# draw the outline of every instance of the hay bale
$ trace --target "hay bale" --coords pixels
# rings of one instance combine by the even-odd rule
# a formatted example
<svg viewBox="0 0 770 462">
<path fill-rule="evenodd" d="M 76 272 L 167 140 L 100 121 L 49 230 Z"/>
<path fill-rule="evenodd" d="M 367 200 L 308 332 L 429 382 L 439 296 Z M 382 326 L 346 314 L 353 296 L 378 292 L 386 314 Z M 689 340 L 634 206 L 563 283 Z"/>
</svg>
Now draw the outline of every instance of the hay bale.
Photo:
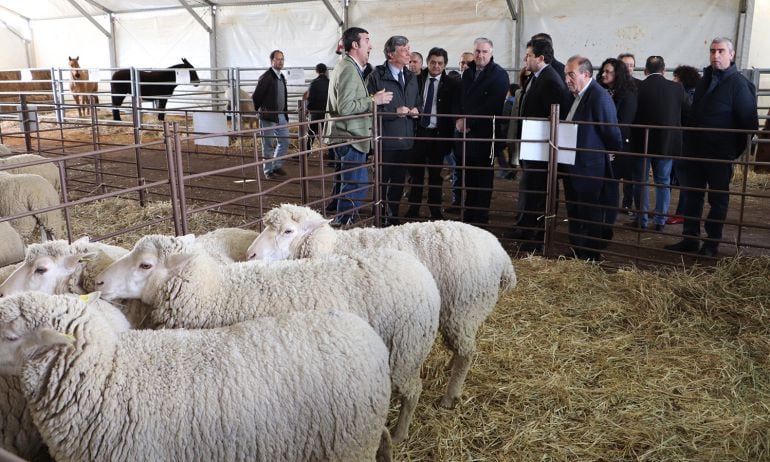
<svg viewBox="0 0 770 462">
<path fill-rule="evenodd" d="M 573 260 L 546 260 L 534 257 L 516 261 L 519 286 L 502 299 L 478 335 L 479 352 L 467 378 L 464 400 L 455 411 L 446 411 L 435 406 L 441 396 L 448 353 L 437 345 L 423 368 L 424 391 L 414 419 L 411 440 L 397 448 L 396 460 L 465 461 L 574 460 L 767 460 L 770 455 L 770 340 L 770 257 L 726 259 L 715 268 L 657 273 L 627 268 L 610 274 L 600 267 Z"/>
</svg>

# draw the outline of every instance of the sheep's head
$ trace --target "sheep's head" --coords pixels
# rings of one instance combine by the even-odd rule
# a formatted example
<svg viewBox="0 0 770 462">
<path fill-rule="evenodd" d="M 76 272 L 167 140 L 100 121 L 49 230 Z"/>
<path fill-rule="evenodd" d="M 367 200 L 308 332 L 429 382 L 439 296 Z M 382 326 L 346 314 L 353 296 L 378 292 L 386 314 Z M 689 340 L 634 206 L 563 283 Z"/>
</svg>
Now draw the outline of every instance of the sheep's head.
<svg viewBox="0 0 770 462">
<path fill-rule="evenodd" d="M 87 263 L 102 256 L 99 252 L 90 252 L 77 249 L 75 245 L 83 240 L 77 241 L 70 246 L 67 241 L 49 241 L 42 244 L 34 244 L 29 247 L 24 262 L 0 286 L 0 297 L 6 297 L 18 293 L 28 291 L 37 291 L 49 294 L 59 294 L 68 292 L 68 283 L 73 276 L 79 273 Z"/>
<path fill-rule="evenodd" d="M 102 297 L 108 300 L 123 299 L 141 299 L 148 286 L 161 283 L 169 278 L 175 270 L 190 258 L 186 255 L 173 252 L 183 252 L 191 247 L 195 239 L 192 235 L 179 237 L 159 236 L 147 236 L 139 240 L 130 252 L 113 263 L 96 277 L 95 287 L 102 293 Z M 159 245 L 163 243 L 172 245 Z"/>
<path fill-rule="evenodd" d="M 84 306 L 100 298 L 98 293 L 78 296 L 68 295 L 50 295 L 37 292 L 29 292 L 2 299 L 0 303 L 0 373 L 11 375 L 18 374 L 24 358 L 44 352 L 54 346 L 72 344 L 76 338 L 72 335 L 62 331 L 64 326 L 71 327 L 71 323 L 62 319 L 69 318 L 67 314 L 80 312 Z"/>
<path fill-rule="evenodd" d="M 288 204 L 284 204 L 279 207 L 271 210 L 265 214 L 263 221 L 265 227 L 248 249 L 248 259 L 253 260 L 257 259 L 270 261 L 302 257 L 300 250 L 306 238 L 320 228 L 325 227 L 331 229 L 329 225 L 330 220 L 324 218 L 310 208 Z"/>
</svg>

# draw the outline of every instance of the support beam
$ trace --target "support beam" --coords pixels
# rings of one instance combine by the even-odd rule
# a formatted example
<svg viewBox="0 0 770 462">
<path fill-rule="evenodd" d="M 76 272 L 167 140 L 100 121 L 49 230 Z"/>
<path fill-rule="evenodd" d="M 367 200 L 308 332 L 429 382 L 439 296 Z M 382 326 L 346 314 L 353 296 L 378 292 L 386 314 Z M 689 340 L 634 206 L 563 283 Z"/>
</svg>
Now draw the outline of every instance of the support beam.
<svg viewBox="0 0 770 462">
<path fill-rule="evenodd" d="M 735 59 L 738 69 L 745 69 L 749 63 L 752 29 L 754 20 L 755 0 L 741 0 L 740 9 L 738 19 L 738 27 L 735 48 L 736 55 Z"/>
<path fill-rule="evenodd" d="M 23 36 L 22 34 L 11 26 L 1 19 L 0 20 L 0 24 L 1 24 L 7 28 L 11 33 L 26 43 L 30 43 L 31 41 Z"/>
<path fill-rule="evenodd" d="M 518 19 L 518 11 L 516 11 L 516 9 L 514 5 L 514 0 L 506 0 L 506 1 L 512 20 L 517 21 Z"/>
<path fill-rule="evenodd" d="M 93 6 L 98 9 L 109 15 L 110 14 L 114 13 L 113 11 L 108 9 L 96 1 L 94 0 L 85 0 L 85 1 Z"/>
<path fill-rule="evenodd" d="M 0 10 L 2 10 L 8 12 L 8 13 L 18 17 L 27 21 L 29 21 L 32 19 L 22 15 L 15 11 L 1 5 L 0 6 Z"/>
<path fill-rule="evenodd" d="M 325 5 L 337 23 L 337 25 L 341 27 L 344 23 L 343 21 L 338 14 L 331 4 L 329 0 L 323 0 L 324 5 Z"/>
<path fill-rule="evenodd" d="M 99 24 L 99 22 L 94 19 L 87 11 L 74 0 L 67 0 L 71 5 L 81 13 L 81 15 L 87 19 L 98 29 L 107 37 L 110 38 L 110 33 Z"/>
<path fill-rule="evenodd" d="M 206 23 L 194 10 L 187 2 L 186 0 L 178 0 L 179 2 L 188 12 L 204 29 L 207 33 L 212 34 L 212 29 Z"/>
</svg>

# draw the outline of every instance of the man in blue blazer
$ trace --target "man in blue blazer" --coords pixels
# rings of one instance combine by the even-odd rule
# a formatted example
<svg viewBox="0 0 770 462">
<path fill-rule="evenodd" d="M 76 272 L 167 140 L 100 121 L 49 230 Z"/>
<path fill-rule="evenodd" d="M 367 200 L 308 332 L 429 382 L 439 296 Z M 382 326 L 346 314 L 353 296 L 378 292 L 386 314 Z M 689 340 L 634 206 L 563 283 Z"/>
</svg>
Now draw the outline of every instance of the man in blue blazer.
<svg viewBox="0 0 770 462">
<path fill-rule="evenodd" d="M 593 150 L 618 151 L 622 148 L 622 137 L 618 125 L 595 125 L 579 124 L 578 128 L 575 163 L 564 167 L 564 184 L 569 222 L 569 237 L 575 256 L 580 259 L 597 260 L 602 258 L 598 250 L 603 244 L 595 239 L 602 235 L 602 210 L 599 206 L 601 193 L 605 180 L 613 177 L 610 162 L 610 154 L 606 152 L 597 152 Z M 566 117 L 566 121 L 583 122 L 601 122 L 617 124 L 616 110 L 612 99 L 608 92 L 593 79 L 593 68 L 590 60 L 581 56 L 573 56 L 567 62 L 565 68 L 565 79 L 568 87 L 574 98 Z"/>
</svg>

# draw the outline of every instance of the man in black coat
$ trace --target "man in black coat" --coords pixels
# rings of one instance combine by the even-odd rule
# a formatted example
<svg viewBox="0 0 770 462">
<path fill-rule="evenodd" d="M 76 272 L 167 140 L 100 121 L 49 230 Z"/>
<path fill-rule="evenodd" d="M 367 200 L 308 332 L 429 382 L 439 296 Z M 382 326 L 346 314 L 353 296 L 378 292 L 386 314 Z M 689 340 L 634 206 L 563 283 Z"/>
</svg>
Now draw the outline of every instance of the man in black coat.
<svg viewBox="0 0 770 462">
<path fill-rule="evenodd" d="M 559 75 L 551 64 L 553 59 L 553 48 L 548 40 L 536 39 L 528 42 L 524 59 L 525 66 L 531 73 L 530 79 L 525 86 L 520 105 L 520 116 L 527 117 L 548 118 L 551 112 L 551 105 L 556 104 L 560 105 L 560 118 L 564 119 L 570 106 L 572 98 L 567 88 L 563 75 Z M 519 208 L 522 212 L 513 237 L 517 239 L 543 241 L 543 221 L 538 219 L 545 213 L 545 195 L 547 183 L 547 162 L 522 160 L 523 173 L 520 185 L 523 192 L 520 196 Z M 525 242 L 519 248 L 524 251 L 538 250 L 542 244 L 538 242 Z"/>
<path fill-rule="evenodd" d="M 474 60 L 463 73 L 460 87 L 459 108 L 454 112 L 465 116 L 456 120 L 455 129 L 466 138 L 484 138 L 490 141 L 466 141 L 460 137 L 456 144 L 455 156 L 458 162 L 463 168 L 460 172 L 462 184 L 465 188 L 465 208 L 463 221 L 468 223 L 483 224 L 487 223 L 492 192 L 494 174 L 493 163 L 493 119 L 473 116 L 501 116 L 509 82 L 508 73 L 493 60 L 493 41 L 482 37 L 474 40 Z"/>
<path fill-rule="evenodd" d="M 631 226 L 646 228 L 648 219 L 647 213 L 649 200 L 647 182 L 651 164 L 655 186 L 655 207 L 654 226 L 656 231 L 662 231 L 666 222 L 670 201 L 670 176 L 674 158 L 681 155 L 682 135 L 680 130 L 668 129 L 647 129 L 638 128 L 633 130 L 634 152 L 648 154 L 654 157 L 632 157 L 632 180 L 641 183 L 634 186 L 634 194 L 642 209 Z M 683 86 L 664 77 L 665 69 L 664 59 L 659 56 L 649 56 L 645 65 L 645 78 L 637 86 L 638 103 L 634 124 L 674 127 L 681 127 L 681 121 L 689 108 Z M 662 158 L 654 156 L 666 156 Z"/>
<path fill-rule="evenodd" d="M 408 217 L 418 217 L 422 199 L 424 175 L 426 167 L 428 171 L 428 202 L 431 219 L 444 219 L 441 211 L 442 197 L 442 180 L 441 172 L 444 157 L 451 152 L 453 142 L 449 140 L 432 140 L 420 138 L 454 138 L 455 119 L 448 116 L 453 110 L 458 91 L 458 81 L 447 76 L 445 69 L 448 59 L 448 55 L 445 49 L 436 47 L 430 50 L 427 57 L 428 66 L 418 77 L 418 84 L 423 103 L 416 130 L 417 139 L 414 144 L 412 163 L 420 165 L 410 168 L 410 185 Z"/>
<path fill-rule="evenodd" d="M 283 161 L 282 157 L 288 152 L 289 136 L 288 124 L 286 80 L 281 72 L 284 65 L 284 54 L 279 50 L 275 50 L 270 53 L 271 68 L 264 72 L 260 77 L 252 97 L 254 108 L 258 111 L 261 127 L 265 129 L 262 133 L 263 156 L 265 160 L 270 159 L 274 160 L 264 162 L 263 169 L 265 177 L 269 179 L 278 176 L 285 176 L 286 172 L 282 168 Z M 275 147 L 271 146 L 275 139 Z"/>
<path fill-rule="evenodd" d="M 681 186 L 700 190 L 683 189 L 680 193 L 684 201 L 683 239 L 676 244 L 664 246 L 668 250 L 683 252 L 694 252 L 707 257 L 715 257 L 722 238 L 724 222 L 727 216 L 730 180 L 733 172 L 733 161 L 743 153 L 747 146 L 749 134 L 710 131 L 687 131 L 684 135 L 683 155 L 700 159 L 678 161 L 675 167 Z M 710 47 L 710 66 L 703 69 L 703 77 L 696 86 L 691 110 L 686 125 L 692 127 L 757 130 L 758 124 L 755 86 L 739 73 L 734 63 L 735 52 L 732 41 L 722 36 L 712 40 Z M 708 237 L 700 244 L 700 218 L 703 212 L 705 188 L 708 188 L 708 200 L 710 208 L 704 227 Z"/>
<path fill-rule="evenodd" d="M 329 79 L 327 75 L 327 66 L 323 63 L 318 63 L 315 69 L 317 76 L 310 84 L 308 89 L 303 96 L 307 101 L 307 108 L 309 115 L 309 120 L 313 121 L 325 119 L 325 111 L 328 95 Z M 320 133 L 320 124 L 316 122 L 309 125 L 307 149 L 311 147 L 314 139 L 318 137 Z"/>
</svg>

